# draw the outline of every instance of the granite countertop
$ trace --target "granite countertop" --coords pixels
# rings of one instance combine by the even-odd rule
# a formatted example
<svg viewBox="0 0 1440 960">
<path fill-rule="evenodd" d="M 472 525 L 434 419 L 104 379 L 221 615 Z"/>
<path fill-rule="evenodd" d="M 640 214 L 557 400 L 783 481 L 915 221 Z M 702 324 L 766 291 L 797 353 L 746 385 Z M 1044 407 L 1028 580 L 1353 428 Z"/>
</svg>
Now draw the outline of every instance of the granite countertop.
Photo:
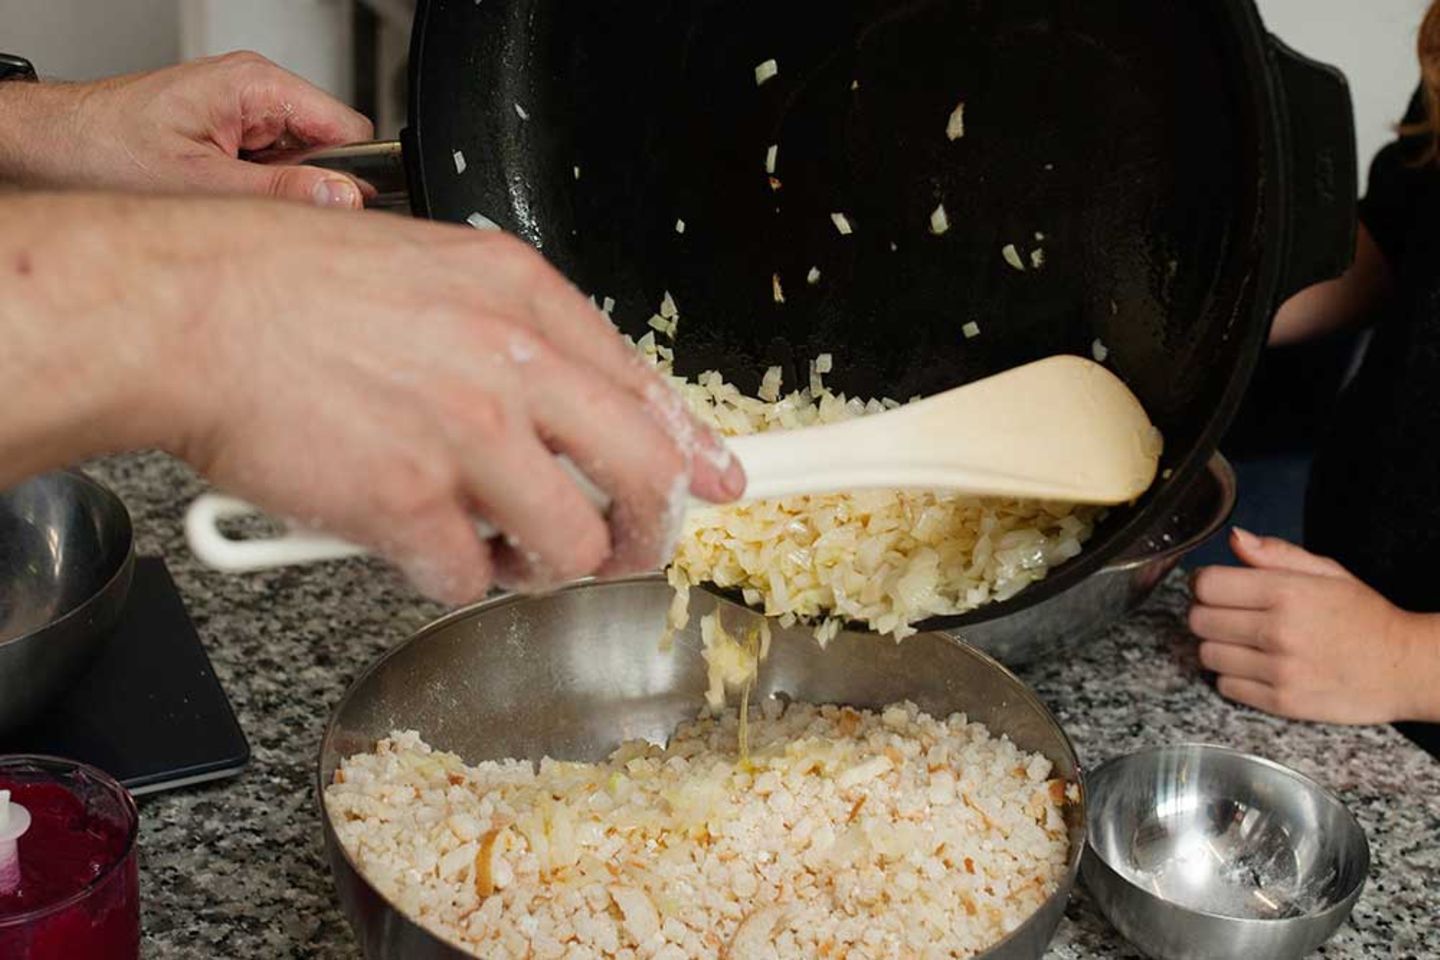
<svg viewBox="0 0 1440 960">
<path fill-rule="evenodd" d="M 442 611 L 417 599 L 396 577 L 371 560 L 231 578 L 201 569 L 188 555 L 180 532 L 184 506 L 203 488 L 189 471 L 163 456 L 145 453 L 91 465 L 90 472 L 119 491 L 135 517 L 140 552 L 165 556 L 253 749 L 252 766 L 237 780 L 142 800 L 141 865 L 145 957 L 155 959 L 234 957 L 358 958 L 359 952 L 335 901 L 312 797 L 312 765 L 326 718 L 352 678 L 377 656 Z M 1149 745 L 1195 740 L 1225 744 L 1285 763 L 1336 790 L 1363 825 L 1372 844 L 1373 874 L 1352 919 L 1321 953 L 1328 958 L 1440 957 L 1433 919 L 1440 913 L 1440 765 L 1391 729 L 1322 727 L 1285 722 L 1227 704 L 1202 681 L 1182 623 L 1186 588 L 1179 577 L 1164 586 L 1149 606 L 1094 644 L 1057 662 L 1021 672 L 1059 717 L 1087 765 Z M 1049 957 L 1067 958 L 1137 957 L 1104 922 L 1082 891 L 1075 896 Z"/>
</svg>

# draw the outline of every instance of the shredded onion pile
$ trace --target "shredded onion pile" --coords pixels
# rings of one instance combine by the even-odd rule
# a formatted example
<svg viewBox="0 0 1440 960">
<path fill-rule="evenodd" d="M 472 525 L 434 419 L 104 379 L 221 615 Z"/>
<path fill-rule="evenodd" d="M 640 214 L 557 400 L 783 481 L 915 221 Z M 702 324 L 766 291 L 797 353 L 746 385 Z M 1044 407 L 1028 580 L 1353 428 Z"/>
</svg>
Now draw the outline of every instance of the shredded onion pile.
<svg viewBox="0 0 1440 960">
<path fill-rule="evenodd" d="M 1099 508 L 1018 500 L 984 499 L 925 491 L 864 491 L 845 494 L 797 497 L 692 511 L 667 576 L 678 591 L 670 622 L 677 629 L 687 624 L 689 588 L 702 582 L 741 591 L 749 604 L 780 620 L 781 626 L 810 623 L 822 644 L 835 636 L 847 620 L 864 624 L 876 632 L 901 639 L 916 632 L 913 624 L 930 617 L 962 614 L 992 601 L 1008 599 L 1046 575 L 1050 568 L 1080 553 L 1100 514 Z M 901 406 L 895 400 L 848 398 L 825 387 L 824 376 L 834 363 L 828 354 L 814 360 L 807 385 L 783 395 L 782 370 L 767 370 L 756 398 L 748 397 L 713 371 L 692 382 L 673 376 L 673 351 L 648 334 L 637 345 L 639 352 L 669 378 L 701 419 L 728 437 L 842 421 Z"/>
</svg>

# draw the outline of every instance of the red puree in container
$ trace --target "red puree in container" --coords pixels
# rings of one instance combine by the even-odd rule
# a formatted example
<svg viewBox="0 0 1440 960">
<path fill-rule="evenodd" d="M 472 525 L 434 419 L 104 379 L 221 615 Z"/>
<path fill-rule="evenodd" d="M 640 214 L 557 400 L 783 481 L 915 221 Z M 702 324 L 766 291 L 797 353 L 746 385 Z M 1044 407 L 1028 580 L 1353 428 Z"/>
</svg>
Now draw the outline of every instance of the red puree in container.
<svg viewBox="0 0 1440 960">
<path fill-rule="evenodd" d="M 133 960 L 139 956 L 138 876 L 134 845 L 135 817 L 134 805 L 115 782 L 98 778 L 86 769 L 37 760 L 12 765 L 0 760 L 0 790 L 11 790 L 11 801 L 24 807 L 31 814 L 31 827 L 18 841 L 21 882 L 17 890 L 7 893 L 0 889 L 0 958 L 11 960 Z"/>
</svg>

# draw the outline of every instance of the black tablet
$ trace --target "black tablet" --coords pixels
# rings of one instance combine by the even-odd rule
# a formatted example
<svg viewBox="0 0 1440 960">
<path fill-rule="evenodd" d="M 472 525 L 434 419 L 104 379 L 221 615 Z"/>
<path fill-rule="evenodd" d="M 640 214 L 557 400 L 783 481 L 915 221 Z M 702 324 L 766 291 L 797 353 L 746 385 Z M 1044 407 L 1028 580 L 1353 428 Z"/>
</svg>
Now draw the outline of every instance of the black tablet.
<svg viewBox="0 0 1440 960">
<path fill-rule="evenodd" d="M 0 739 L 0 754 L 48 754 L 89 763 L 116 778 L 137 796 L 236 776 L 248 765 L 251 751 L 227 697 L 218 680 L 163 559 L 139 557 L 125 611 L 88 672 L 39 719 L 20 732 Z"/>
</svg>

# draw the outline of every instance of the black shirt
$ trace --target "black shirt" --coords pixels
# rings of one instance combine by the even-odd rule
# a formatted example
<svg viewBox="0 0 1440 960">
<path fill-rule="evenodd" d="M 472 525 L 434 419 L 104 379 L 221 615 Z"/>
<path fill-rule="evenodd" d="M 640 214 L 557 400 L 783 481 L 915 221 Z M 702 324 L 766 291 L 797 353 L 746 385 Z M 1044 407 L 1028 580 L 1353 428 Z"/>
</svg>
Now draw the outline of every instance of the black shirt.
<svg viewBox="0 0 1440 960">
<path fill-rule="evenodd" d="M 1403 138 L 1385 148 L 1374 161 L 1360 215 L 1393 270 L 1396 290 L 1394 300 L 1376 320 L 1374 337 L 1358 375 L 1342 399 L 1333 426 L 1321 440 L 1311 477 L 1306 509 L 1306 545 L 1314 552 L 1333 557 L 1400 607 L 1417 612 L 1440 612 L 1440 167 L 1413 163 L 1425 139 Z M 1424 116 L 1418 96 L 1406 120 Z"/>
</svg>

